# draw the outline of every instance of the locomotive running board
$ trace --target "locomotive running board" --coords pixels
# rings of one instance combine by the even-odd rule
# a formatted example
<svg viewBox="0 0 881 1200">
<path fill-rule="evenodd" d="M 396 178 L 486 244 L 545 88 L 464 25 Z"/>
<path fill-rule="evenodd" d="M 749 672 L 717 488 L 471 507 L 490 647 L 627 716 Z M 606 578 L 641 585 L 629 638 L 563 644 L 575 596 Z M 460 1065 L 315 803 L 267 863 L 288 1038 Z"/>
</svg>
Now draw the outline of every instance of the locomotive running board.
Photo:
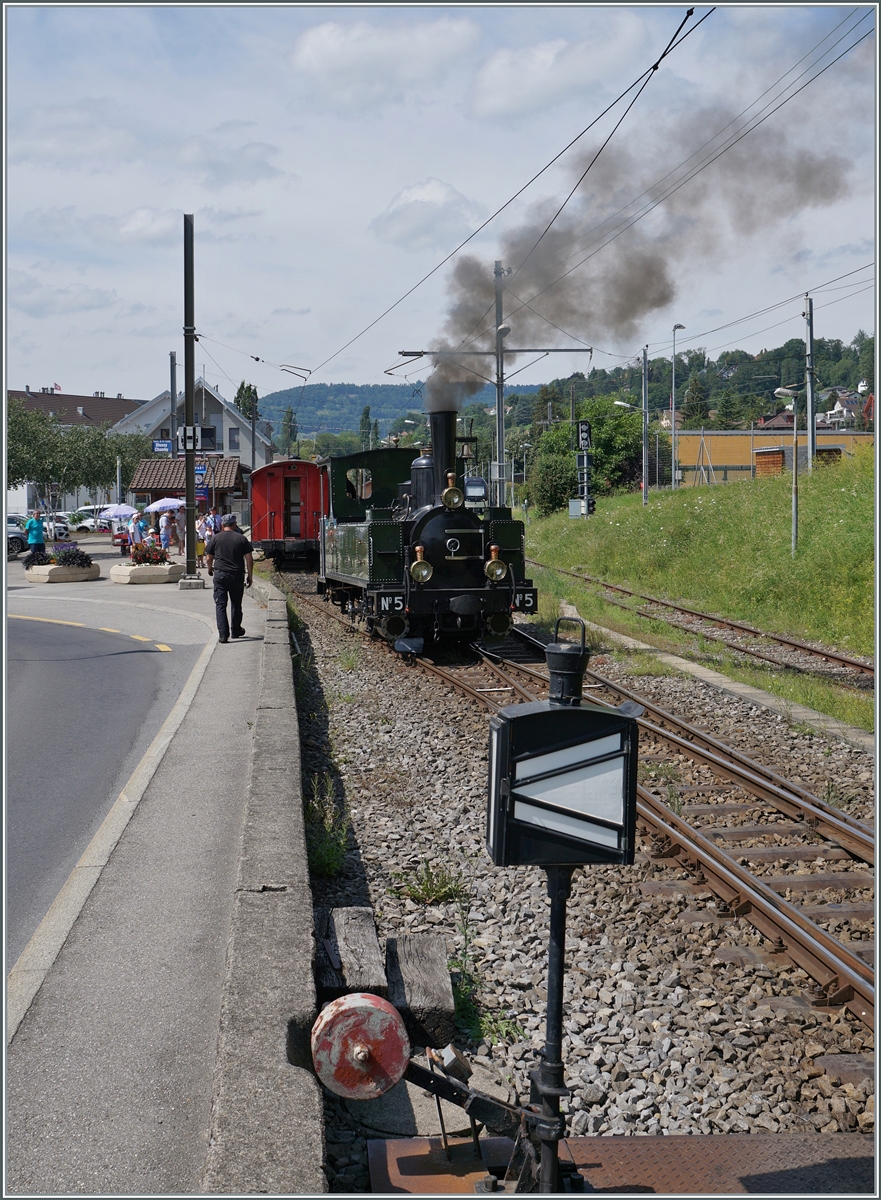
<svg viewBox="0 0 881 1200">
<path fill-rule="evenodd" d="M 721 1194 L 874 1194 L 873 1138 L 860 1134 L 810 1135 L 794 1134 L 719 1134 L 711 1135 L 572 1137 L 560 1143 L 560 1162 L 570 1161 L 585 1180 L 585 1192 L 716 1195 Z M 501 1180 L 513 1145 L 508 1138 L 481 1138 L 482 1160 L 477 1159 L 470 1139 L 449 1138 L 450 1159 L 446 1159 L 441 1138 L 415 1138 L 394 1140 L 368 1140 L 367 1147 L 372 1192 L 423 1195 L 472 1194 L 488 1173 Z"/>
</svg>

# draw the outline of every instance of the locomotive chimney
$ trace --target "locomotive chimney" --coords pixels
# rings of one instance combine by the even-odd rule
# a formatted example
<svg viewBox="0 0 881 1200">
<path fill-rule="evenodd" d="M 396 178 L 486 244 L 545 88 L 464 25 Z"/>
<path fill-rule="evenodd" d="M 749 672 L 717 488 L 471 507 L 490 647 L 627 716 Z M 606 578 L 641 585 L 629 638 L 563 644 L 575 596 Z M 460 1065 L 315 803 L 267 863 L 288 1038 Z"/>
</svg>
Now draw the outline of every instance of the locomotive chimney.
<svg viewBox="0 0 881 1200">
<path fill-rule="evenodd" d="M 433 411 L 428 414 L 434 477 L 434 504 L 439 503 L 441 495 L 447 486 L 447 471 L 456 471 L 455 446 L 457 413 L 454 409 L 447 411 Z"/>
</svg>

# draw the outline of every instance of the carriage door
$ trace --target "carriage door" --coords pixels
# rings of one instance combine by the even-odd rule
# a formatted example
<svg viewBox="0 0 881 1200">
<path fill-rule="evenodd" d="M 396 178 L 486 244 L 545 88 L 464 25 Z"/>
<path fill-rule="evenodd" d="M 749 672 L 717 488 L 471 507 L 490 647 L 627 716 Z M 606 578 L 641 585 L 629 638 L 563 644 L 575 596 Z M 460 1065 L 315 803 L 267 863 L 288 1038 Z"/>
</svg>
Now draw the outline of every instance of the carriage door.
<svg viewBox="0 0 881 1200">
<path fill-rule="evenodd" d="M 299 538 L 301 534 L 301 479 L 296 477 L 288 477 L 286 481 L 285 512 L 285 536 Z"/>
</svg>

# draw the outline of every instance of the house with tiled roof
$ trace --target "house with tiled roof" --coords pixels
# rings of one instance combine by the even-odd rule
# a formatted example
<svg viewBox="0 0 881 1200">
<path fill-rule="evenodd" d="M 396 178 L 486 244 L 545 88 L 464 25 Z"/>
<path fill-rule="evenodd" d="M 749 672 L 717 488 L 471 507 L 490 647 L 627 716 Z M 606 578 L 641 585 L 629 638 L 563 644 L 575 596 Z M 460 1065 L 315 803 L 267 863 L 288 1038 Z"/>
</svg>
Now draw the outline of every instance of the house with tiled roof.
<svg viewBox="0 0 881 1200">
<path fill-rule="evenodd" d="M 215 504 L 221 512 L 239 508 L 234 502 L 244 497 L 246 488 L 239 458 L 196 455 L 197 488 L 197 506 L 203 510 Z M 129 486 L 137 505 L 148 505 L 165 497 L 180 497 L 183 504 L 185 497 L 185 457 L 142 459 L 136 468 Z"/>
<path fill-rule="evenodd" d="M 210 448 L 221 455 L 237 457 L 246 473 L 250 471 L 252 456 L 250 420 L 231 402 L 221 395 L 219 391 L 200 377 L 196 380 L 194 392 L 195 424 L 212 433 L 210 437 L 202 436 L 202 450 Z M 120 433 L 144 432 L 154 439 L 170 440 L 172 427 L 170 389 L 166 390 L 123 417 L 115 427 Z M 258 468 L 272 461 L 271 425 L 259 419 L 256 431 L 255 463 Z M 184 395 L 181 391 L 177 397 L 175 426 L 179 429 L 184 426 Z"/>
<path fill-rule="evenodd" d="M 27 411 L 43 411 L 46 415 L 56 418 L 63 426 L 88 425 L 115 425 L 124 418 L 141 409 L 147 402 L 143 400 L 126 398 L 120 393 L 113 397 L 106 397 L 102 391 L 87 395 L 68 394 L 48 388 L 35 392 L 26 386 L 24 390 L 7 390 L 8 399 L 21 402 Z"/>
</svg>

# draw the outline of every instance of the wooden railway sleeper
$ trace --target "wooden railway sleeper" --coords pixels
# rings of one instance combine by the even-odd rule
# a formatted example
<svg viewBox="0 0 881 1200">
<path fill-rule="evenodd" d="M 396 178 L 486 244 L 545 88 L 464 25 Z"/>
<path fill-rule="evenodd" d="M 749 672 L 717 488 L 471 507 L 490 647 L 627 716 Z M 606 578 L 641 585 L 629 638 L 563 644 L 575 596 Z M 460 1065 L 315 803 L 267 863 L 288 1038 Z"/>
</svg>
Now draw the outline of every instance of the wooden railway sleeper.
<svg viewBox="0 0 881 1200">
<path fill-rule="evenodd" d="M 874 864 L 874 839 L 860 834 L 832 815 L 819 811 L 806 810 L 806 802 L 789 795 L 781 788 L 740 765 L 727 761 L 710 750 L 697 747 L 670 731 L 662 731 L 641 717 L 638 725 L 653 736 L 661 736 L 682 753 L 698 759 L 711 768 L 715 774 L 727 779 L 758 798 L 766 800 L 785 814 L 797 818 L 814 829 L 834 832 L 836 844 L 846 849 L 864 861 Z"/>
<path fill-rule="evenodd" d="M 804 918 L 796 908 L 717 849 L 712 842 L 670 812 L 660 812 L 661 804 L 639 787 L 638 813 L 641 820 L 656 833 L 687 844 L 692 853 L 699 859 L 710 888 L 729 901 L 745 891 L 750 897 L 751 910 L 744 915 L 753 926 L 771 940 L 783 939 L 789 958 L 825 987 L 835 978 L 840 988 L 853 988 L 853 996 L 843 1002 L 865 1023 L 872 1026 L 874 1017 L 874 989 L 872 968 L 830 935 Z"/>
<path fill-rule="evenodd" d="M 741 765 L 758 779 L 765 780 L 776 789 L 778 795 L 786 796 L 799 805 L 795 815 L 802 816 L 806 809 L 817 815 L 817 819 L 828 820 L 836 829 L 851 831 L 863 849 L 856 850 L 857 856 L 874 863 L 874 832 L 862 822 L 843 813 L 833 813 L 821 799 L 802 787 L 790 783 L 762 764 L 752 762 L 710 734 L 682 722 L 646 697 L 641 697 L 588 668 L 585 673 L 599 685 L 612 691 L 624 699 L 632 699 L 644 706 L 647 716 L 640 721 L 646 731 L 653 733 L 663 741 L 679 737 L 679 745 L 687 747 L 686 753 L 690 754 L 696 746 L 705 748 L 721 762 L 727 755 L 733 763 Z M 510 665 L 538 679 L 546 681 L 546 677 L 533 668 L 512 662 Z M 540 645 L 537 640 L 521 632 L 520 636 L 529 643 Z M 686 731 L 691 741 L 684 741 L 675 730 Z M 660 728 L 653 726 L 648 717 L 658 721 Z M 853 853 L 853 841 L 846 847 Z M 787 812 L 792 813 L 792 809 L 782 809 Z"/>
</svg>

